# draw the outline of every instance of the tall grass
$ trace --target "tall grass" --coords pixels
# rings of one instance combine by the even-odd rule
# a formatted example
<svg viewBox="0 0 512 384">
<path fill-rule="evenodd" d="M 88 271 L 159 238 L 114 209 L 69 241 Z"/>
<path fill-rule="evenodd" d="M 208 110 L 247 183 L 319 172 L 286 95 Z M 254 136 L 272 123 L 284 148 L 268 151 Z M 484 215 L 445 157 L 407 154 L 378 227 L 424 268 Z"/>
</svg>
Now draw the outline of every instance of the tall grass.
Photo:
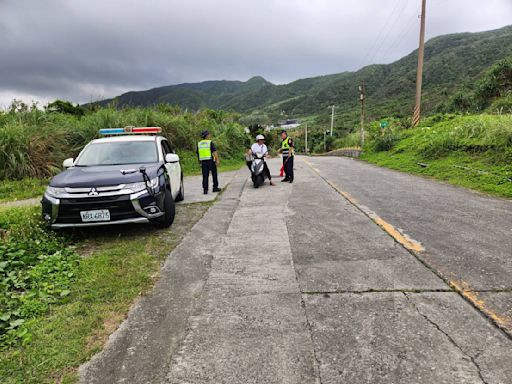
<svg viewBox="0 0 512 384">
<path fill-rule="evenodd" d="M 374 135 L 366 147 L 362 158 L 379 165 L 403 171 L 432 177 L 458 185 L 471 188 L 507 198 L 512 198 L 512 131 L 512 116 L 486 115 L 438 115 L 425 119 L 420 127 L 407 129 L 393 124 L 388 130 L 374 131 Z M 393 145 L 384 146 L 386 142 Z"/>
<path fill-rule="evenodd" d="M 334 143 L 334 148 L 339 148 L 356 147 L 361 145 L 361 136 L 360 131 L 356 131 L 358 132 L 353 132 L 335 140 Z"/>
<path fill-rule="evenodd" d="M 448 115 L 438 114 L 425 119 L 418 128 L 411 128 L 398 121 L 392 121 L 390 125 L 384 129 L 379 128 L 378 122 L 372 123 L 369 130 L 367 149 L 376 152 L 393 150 L 395 152 L 412 152 L 426 159 L 434 159 L 446 156 L 454 152 L 464 152 L 470 154 L 485 154 L 495 158 L 497 162 L 512 160 L 512 115 Z M 348 136 L 345 140 L 351 141 L 352 137 Z"/>
<path fill-rule="evenodd" d="M 82 117 L 34 109 L 27 111 L 0 114 L 0 179 L 20 179 L 26 177 L 48 177 L 59 171 L 63 160 L 68 157 L 75 157 L 83 146 L 96 137 L 99 129 L 108 127 L 141 126 L 161 126 L 164 134 L 173 143 L 179 154 L 188 157 L 195 151 L 196 142 L 200 139 L 201 130 L 209 129 L 221 155 L 229 159 L 241 156 L 248 138 L 238 121 L 238 115 L 231 113 L 205 110 L 198 113 L 182 112 L 173 107 L 158 106 L 153 108 L 127 108 L 120 110 L 105 108 L 89 113 Z"/>
<path fill-rule="evenodd" d="M 440 122 L 429 127 L 425 126 L 421 127 L 417 133 L 406 143 L 415 147 L 417 153 L 422 155 L 427 158 L 437 158 L 445 156 L 452 152 L 459 151 L 478 154 L 479 153 L 487 153 L 495 156 L 498 161 L 512 160 L 512 116 L 508 115 L 497 116 L 493 115 L 478 115 L 474 116 L 463 116 Z"/>
</svg>

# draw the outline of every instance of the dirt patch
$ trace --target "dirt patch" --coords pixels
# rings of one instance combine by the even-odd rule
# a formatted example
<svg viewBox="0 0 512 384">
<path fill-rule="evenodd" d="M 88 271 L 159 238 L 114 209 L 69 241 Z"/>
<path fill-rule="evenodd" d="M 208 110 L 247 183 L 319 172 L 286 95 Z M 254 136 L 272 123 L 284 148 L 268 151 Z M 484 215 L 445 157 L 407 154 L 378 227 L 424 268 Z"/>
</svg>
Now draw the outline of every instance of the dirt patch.
<svg viewBox="0 0 512 384">
<path fill-rule="evenodd" d="M 115 312 L 110 312 L 104 320 L 102 328 L 95 331 L 89 336 L 86 345 L 86 349 L 93 350 L 98 348 L 102 348 L 106 342 L 110 334 L 114 332 L 125 319 L 125 313 Z"/>
</svg>

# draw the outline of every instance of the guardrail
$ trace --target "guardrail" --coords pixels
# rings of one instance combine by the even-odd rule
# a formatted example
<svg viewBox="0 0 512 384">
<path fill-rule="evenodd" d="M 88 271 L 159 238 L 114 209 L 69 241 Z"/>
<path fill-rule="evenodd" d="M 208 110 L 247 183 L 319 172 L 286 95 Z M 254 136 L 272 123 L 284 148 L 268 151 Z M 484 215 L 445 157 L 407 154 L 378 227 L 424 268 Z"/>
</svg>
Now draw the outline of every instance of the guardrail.
<svg viewBox="0 0 512 384">
<path fill-rule="evenodd" d="M 345 147 L 347 148 L 342 148 L 321 154 L 321 156 L 330 156 L 349 157 L 356 158 L 360 157 L 360 156 L 363 151 L 361 147 Z"/>
</svg>

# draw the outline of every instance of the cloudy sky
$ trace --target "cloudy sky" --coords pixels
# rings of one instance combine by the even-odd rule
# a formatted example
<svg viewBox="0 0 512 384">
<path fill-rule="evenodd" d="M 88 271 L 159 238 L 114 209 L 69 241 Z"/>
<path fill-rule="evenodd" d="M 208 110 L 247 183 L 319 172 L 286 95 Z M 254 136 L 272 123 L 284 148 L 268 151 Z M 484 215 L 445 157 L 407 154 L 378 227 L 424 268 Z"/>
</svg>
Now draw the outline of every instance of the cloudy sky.
<svg viewBox="0 0 512 384">
<path fill-rule="evenodd" d="M 165 85 L 214 79 L 245 80 L 258 74 L 275 83 L 286 83 L 300 78 L 358 69 L 367 64 L 391 62 L 417 48 L 421 0 L 73 0 L 0 0 L 0 107 L 6 107 L 13 98 L 29 101 L 38 100 L 42 103 L 61 98 L 80 103 L 114 96 L 129 90 L 140 90 Z M 489 30 L 512 24 L 512 0 L 427 0 L 427 38 L 447 33 Z"/>
</svg>

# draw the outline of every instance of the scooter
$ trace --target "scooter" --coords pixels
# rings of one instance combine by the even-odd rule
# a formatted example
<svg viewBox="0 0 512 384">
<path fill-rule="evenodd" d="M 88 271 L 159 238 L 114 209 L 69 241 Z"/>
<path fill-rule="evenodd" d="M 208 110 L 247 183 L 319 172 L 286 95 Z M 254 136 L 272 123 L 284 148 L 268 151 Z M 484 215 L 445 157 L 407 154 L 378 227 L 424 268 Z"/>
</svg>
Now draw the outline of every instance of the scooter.
<svg viewBox="0 0 512 384">
<path fill-rule="evenodd" d="M 265 181 L 267 177 L 264 171 L 264 156 L 260 153 L 256 153 L 253 157 L 251 167 L 251 177 L 253 182 L 254 188 L 259 188 Z"/>
</svg>

